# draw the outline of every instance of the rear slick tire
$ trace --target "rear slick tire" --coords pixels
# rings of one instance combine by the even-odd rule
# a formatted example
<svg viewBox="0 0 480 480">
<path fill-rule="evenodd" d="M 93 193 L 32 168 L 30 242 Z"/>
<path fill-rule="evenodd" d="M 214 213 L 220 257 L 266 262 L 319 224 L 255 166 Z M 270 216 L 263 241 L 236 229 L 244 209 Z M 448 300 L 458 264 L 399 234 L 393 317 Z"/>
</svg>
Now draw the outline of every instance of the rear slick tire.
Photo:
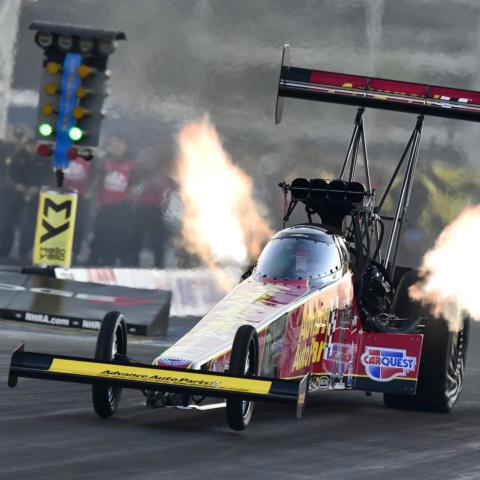
<svg viewBox="0 0 480 480">
<path fill-rule="evenodd" d="M 102 321 L 96 344 L 95 356 L 95 360 L 101 362 L 114 360 L 117 354 L 127 355 L 127 330 L 125 318 L 121 313 L 113 311 L 107 313 Z M 105 418 L 112 416 L 117 409 L 121 394 L 122 388 L 111 386 L 104 384 L 92 384 L 92 398 L 94 410 L 98 416 Z"/>
<path fill-rule="evenodd" d="M 448 413 L 455 404 L 462 389 L 463 383 L 469 333 L 469 318 L 463 319 L 462 328 L 458 331 L 450 331 L 447 322 L 441 318 L 434 318 L 430 313 L 428 307 L 410 299 L 408 295 L 408 288 L 419 280 L 418 273 L 412 270 L 403 276 L 395 293 L 394 304 L 394 312 L 401 317 L 407 318 L 414 316 L 428 318 L 426 325 L 421 333 L 424 335 L 416 395 L 410 396 L 384 394 L 384 402 L 387 407 L 414 410 L 419 410 L 442 413 Z"/>
<path fill-rule="evenodd" d="M 256 376 L 258 371 L 258 340 L 255 328 L 249 325 L 243 325 L 237 331 L 233 342 L 229 367 L 228 372 L 233 375 L 252 376 Z M 249 424 L 251 420 L 254 406 L 253 402 L 235 398 L 226 400 L 226 409 L 227 423 L 233 430 L 240 431 L 245 429 Z"/>
</svg>

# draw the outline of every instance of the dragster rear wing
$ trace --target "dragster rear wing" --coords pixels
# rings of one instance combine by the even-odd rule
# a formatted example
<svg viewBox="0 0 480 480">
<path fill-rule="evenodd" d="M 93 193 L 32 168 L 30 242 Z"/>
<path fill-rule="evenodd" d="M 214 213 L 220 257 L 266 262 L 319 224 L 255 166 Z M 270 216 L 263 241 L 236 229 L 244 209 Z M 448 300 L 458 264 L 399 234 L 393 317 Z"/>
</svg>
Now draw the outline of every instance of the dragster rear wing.
<svg viewBox="0 0 480 480">
<path fill-rule="evenodd" d="M 480 92 L 460 89 L 362 76 L 301 68 L 290 66 L 289 45 L 285 45 L 283 50 L 276 109 L 276 123 L 280 123 L 282 117 L 283 103 L 283 97 L 287 97 L 374 108 L 480 122 Z"/>
<path fill-rule="evenodd" d="M 167 392 L 176 392 L 211 397 L 230 398 L 234 397 L 249 400 L 270 401 L 296 404 L 297 408 L 297 416 L 301 416 L 308 386 L 308 375 L 299 380 L 284 380 L 260 377 L 235 376 L 223 373 L 189 370 L 140 364 L 112 362 L 100 362 L 90 359 L 30 352 L 25 352 L 23 343 L 12 354 L 8 380 L 9 387 L 16 387 L 19 377 L 35 378 L 89 384 L 103 383 L 119 387 Z"/>
</svg>

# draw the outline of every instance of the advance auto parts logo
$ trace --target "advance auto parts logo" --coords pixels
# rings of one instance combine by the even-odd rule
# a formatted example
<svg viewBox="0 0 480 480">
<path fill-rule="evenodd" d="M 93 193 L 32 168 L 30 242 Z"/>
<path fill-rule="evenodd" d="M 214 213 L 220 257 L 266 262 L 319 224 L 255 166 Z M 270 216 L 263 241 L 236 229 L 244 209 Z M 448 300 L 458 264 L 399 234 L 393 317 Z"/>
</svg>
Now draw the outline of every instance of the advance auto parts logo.
<svg viewBox="0 0 480 480">
<path fill-rule="evenodd" d="M 221 381 L 214 381 L 198 380 L 187 378 L 180 376 L 177 377 L 152 374 L 151 375 L 125 372 L 117 370 L 105 370 L 101 372 L 101 376 L 113 377 L 125 379 L 159 382 L 176 385 L 193 386 L 207 388 L 217 388 L 221 386 Z"/>
<path fill-rule="evenodd" d="M 407 373 L 415 370 L 416 362 L 416 358 L 407 356 L 405 350 L 379 347 L 367 347 L 361 358 L 361 362 L 364 366 L 368 377 L 376 381 L 386 382 L 398 377 L 404 377 Z"/>
</svg>

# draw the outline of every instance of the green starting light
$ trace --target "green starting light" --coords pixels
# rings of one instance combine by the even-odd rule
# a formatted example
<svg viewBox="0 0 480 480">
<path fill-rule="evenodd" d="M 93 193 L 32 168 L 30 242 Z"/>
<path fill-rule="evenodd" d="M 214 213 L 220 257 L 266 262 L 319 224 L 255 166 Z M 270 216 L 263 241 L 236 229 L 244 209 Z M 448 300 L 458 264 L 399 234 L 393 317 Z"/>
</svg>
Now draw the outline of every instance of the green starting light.
<svg viewBox="0 0 480 480">
<path fill-rule="evenodd" d="M 53 128 L 50 124 L 46 123 L 43 123 L 38 126 L 38 130 L 39 134 L 45 137 L 51 136 L 53 132 Z"/>
<path fill-rule="evenodd" d="M 84 132 L 78 127 L 74 127 L 76 126 L 69 128 L 68 134 L 71 140 L 73 141 L 77 141 L 81 140 L 84 135 Z"/>
</svg>

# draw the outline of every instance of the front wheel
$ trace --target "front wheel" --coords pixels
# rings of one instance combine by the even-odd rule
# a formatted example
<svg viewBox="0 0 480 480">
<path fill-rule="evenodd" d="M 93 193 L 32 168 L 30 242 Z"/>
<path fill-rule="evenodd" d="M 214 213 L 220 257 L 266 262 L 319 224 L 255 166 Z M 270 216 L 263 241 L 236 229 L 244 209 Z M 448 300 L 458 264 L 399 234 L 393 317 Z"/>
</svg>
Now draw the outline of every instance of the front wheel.
<svg viewBox="0 0 480 480">
<path fill-rule="evenodd" d="M 125 318 L 121 313 L 113 311 L 107 313 L 102 321 L 96 345 L 95 356 L 95 360 L 101 362 L 114 360 L 118 354 L 127 355 L 127 330 Z M 93 384 L 92 389 L 92 397 L 94 410 L 99 416 L 104 418 L 112 416 L 115 412 L 118 406 L 122 388 L 103 384 Z"/>
<path fill-rule="evenodd" d="M 243 325 L 237 330 L 232 347 L 228 373 L 233 375 L 256 376 L 258 369 L 258 340 L 255 328 L 249 325 Z M 227 421 L 229 426 L 233 429 L 239 431 L 243 430 L 247 427 L 251 420 L 254 406 L 254 402 L 238 399 L 227 399 L 226 406 Z"/>
</svg>

